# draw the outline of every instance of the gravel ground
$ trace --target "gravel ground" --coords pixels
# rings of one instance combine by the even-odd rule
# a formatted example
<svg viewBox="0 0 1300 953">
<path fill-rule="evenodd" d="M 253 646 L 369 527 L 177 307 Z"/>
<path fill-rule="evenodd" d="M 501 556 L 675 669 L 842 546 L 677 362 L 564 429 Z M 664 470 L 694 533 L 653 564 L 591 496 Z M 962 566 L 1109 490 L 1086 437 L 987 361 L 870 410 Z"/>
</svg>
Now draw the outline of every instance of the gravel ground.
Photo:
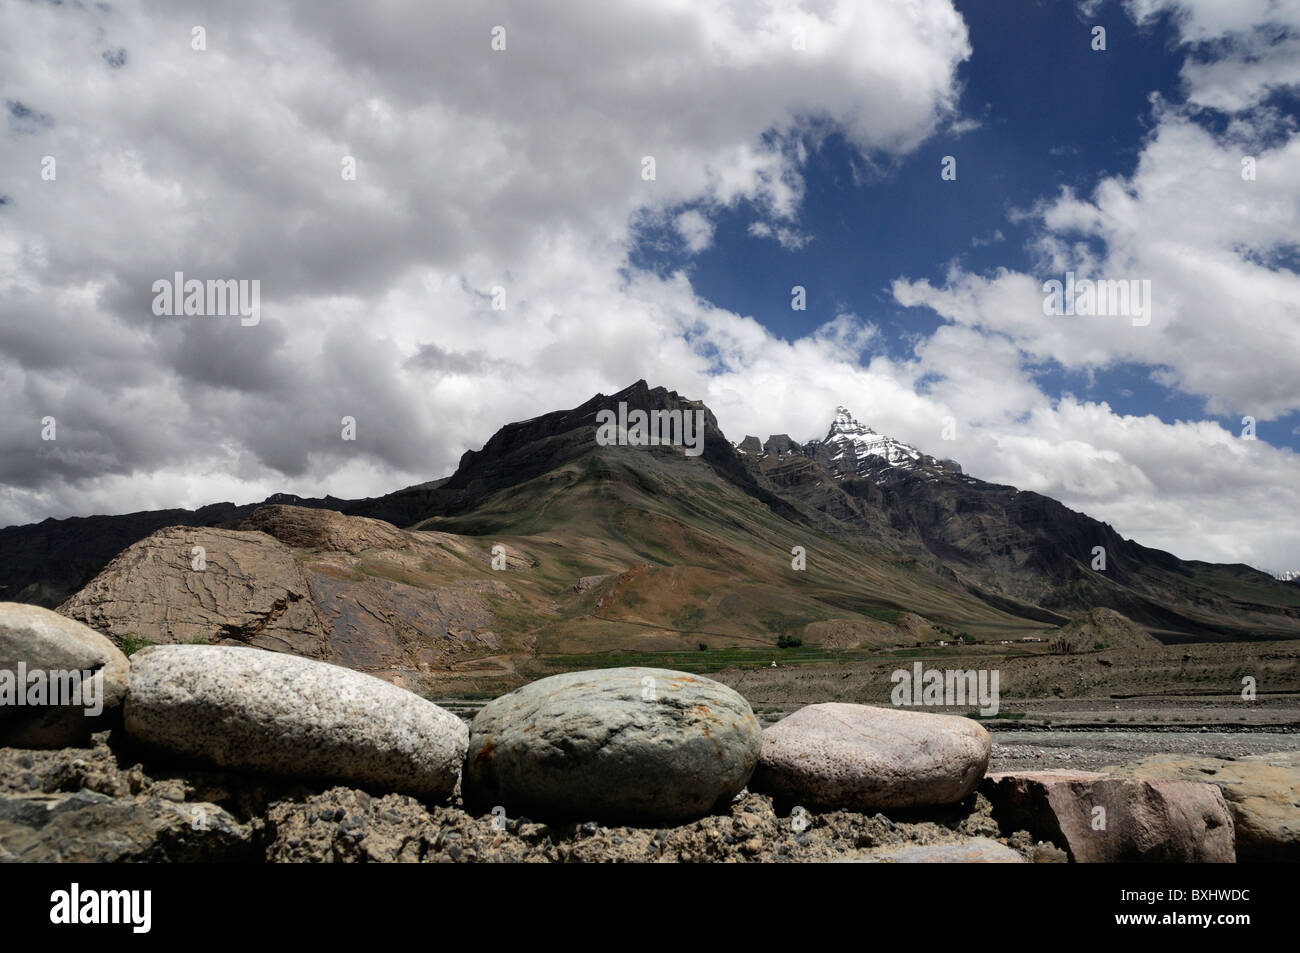
<svg viewBox="0 0 1300 953">
<path fill-rule="evenodd" d="M 992 734 L 993 744 L 989 772 L 1019 769 L 1070 768 L 1089 770 L 1136 762 L 1157 754 L 1179 754 L 1236 759 L 1245 756 L 1300 750 L 1300 734 L 1256 733 L 1201 731 L 1173 732 L 1165 731 L 1038 731 L 997 730 Z"/>
</svg>

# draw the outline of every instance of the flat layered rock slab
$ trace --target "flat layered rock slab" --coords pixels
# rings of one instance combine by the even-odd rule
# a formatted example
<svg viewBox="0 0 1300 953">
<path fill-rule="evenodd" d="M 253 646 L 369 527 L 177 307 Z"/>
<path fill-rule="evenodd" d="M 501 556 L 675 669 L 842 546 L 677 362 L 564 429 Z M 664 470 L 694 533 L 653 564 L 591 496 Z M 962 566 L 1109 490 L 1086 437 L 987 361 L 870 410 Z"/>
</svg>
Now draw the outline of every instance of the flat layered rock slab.
<svg viewBox="0 0 1300 953">
<path fill-rule="evenodd" d="M 512 816 L 633 823 L 668 823 L 696 819 L 729 802 L 746 785 L 757 762 L 762 743 L 760 726 L 747 701 L 733 690 L 707 678 L 669 670 L 633 667 L 566 673 L 539 680 L 486 704 L 472 722 L 464 780 L 465 800 L 484 809 L 500 805 Z"/>
<path fill-rule="evenodd" d="M 912 846 L 893 849 L 874 851 L 843 861 L 849 863 L 1027 863 L 1020 853 L 992 839 L 980 837 L 962 843 Z"/>
<path fill-rule="evenodd" d="M 109 639 L 80 622 L 50 610 L 31 605 L 0 602 L 0 745 L 37 748 L 60 747 L 84 743 L 92 733 L 114 726 L 127 688 L 129 660 Z M 36 672 L 45 685 L 39 696 L 34 694 Z M 17 703 L 20 691 L 27 702 L 39 699 L 39 704 Z M 75 691 L 71 674 L 77 674 Z M 55 704 L 74 700 L 74 704 Z"/>
<path fill-rule="evenodd" d="M 1138 862 L 1194 862 L 1233 863 L 1236 859 L 1234 821 L 1222 794 L 1213 784 L 1178 780 L 1145 780 L 1113 777 L 1095 772 L 1068 770 L 1046 770 L 1035 772 L 1007 772 L 988 775 L 980 789 L 993 805 L 993 815 L 1004 832 L 1024 830 L 1067 851 L 1072 861 L 1084 863 Z"/>
<path fill-rule="evenodd" d="M 371 676 L 329 664 L 273 652 L 236 647 L 183 645 L 150 647 L 134 655 L 124 718 L 126 734 L 143 744 L 181 758 L 218 767 L 284 777 L 338 782 L 386 793 L 392 791 L 430 799 L 448 798 L 455 788 L 469 735 L 461 719 L 419 696 Z"/>
<path fill-rule="evenodd" d="M 974 791 L 987 767 L 992 745 L 987 730 L 968 718 L 854 704 L 828 703 L 804 707 L 764 730 L 761 760 L 750 785 L 753 790 L 808 807 L 865 811 L 930 808 L 957 804 Z"/>
</svg>

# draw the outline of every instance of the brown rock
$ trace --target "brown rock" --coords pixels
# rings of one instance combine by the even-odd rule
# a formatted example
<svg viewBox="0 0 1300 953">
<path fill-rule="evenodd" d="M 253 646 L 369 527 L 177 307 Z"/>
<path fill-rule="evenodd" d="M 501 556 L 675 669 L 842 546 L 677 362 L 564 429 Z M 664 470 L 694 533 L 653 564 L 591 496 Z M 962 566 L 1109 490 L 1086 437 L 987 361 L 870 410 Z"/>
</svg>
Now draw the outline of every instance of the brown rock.
<svg viewBox="0 0 1300 953">
<path fill-rule="evenodd" d="M 500 638 L 487 628 L 494 622 L 495 616 L 483 598 L 469 587 L 424 589 L 374 577 L 361 578 L 324 567 L 309 566 L 306 570 L 311 596 L 324 626 L 333 662 L 377 675 L 403 669 L 427 670 L 441 665 L 459 648 L 496 648 Z"/>
<path fill-rule="evenodd" d="M 354 555 L 369 549 L 399 549 L 411 545 L 412 536 L 389 523 L 371 518 L 345 516 L 337 511 L 286 505 L 267 505 L 259 508 L 238 525 L 240 529 L 264 532 L 290 547 L 312 549 L 324 552 L 343 552 Z"/>
<path fill-rule="evenodd" d="M 119 554 L 92 582 L 62 605 L 58 611 L 106 634 L 120 646 L 128 636 L 154 644 L 228 642 L 323 659 L 330 657 L 321 620 L 311 600 L 309 587 L 287 546 L 264 533 L 208 528 L 172 527 L 158 531 Z M 196 568 L 195 547 L 202 547 L 202 569 Z"/>
<path fill-rule="evenodd" d="M 449 534 L 403 531 L 381 521 L 343 515 L 333 511 L 276 505 L 258 508 L 239 530 L 172 527 L 157 532 L 120 553 L 94 580 L 60 607 L 60 613 L 100 630 L 121 647 L 129 640 L 146 644 L 200 643 L 247 646 L 329 661 L 421 691 L 429 673 L 449 671 L 458 659 L 501 649 L 489 597 L 520 598 L 494 573 L 481 579 L 488 550 Z M 203 569 L 195 568 L 195 546 L 203 549 Z"/>
<path fill-rule="evenodd" d="M 1141 780 L 1110 777 L 1093 771 L 1047 770 L 1035 772 L 994 773 L 985 778 L 980 791 L 992 802 L 994 815 L 1004 832 L 1024 830 L 1067 851 L 1074 862 L 1235 862 L 1234 822 L 1222 795 L 1214 785 L 1178 780 Z"/>
<path fill-rule="evenodd" d="M 1222 792 L 1235 823 L 1238 860 L 1244 862 L 1300 862 L 1300 752 L 1280 752 L 1272 754 L 1252 756 L 1232 761 L 1214 758 L 1191 758 L 1174 755 L 1156 756 L 1134 765 L 1105 769 L 1112 773 L 1148 779 L 1172 779 L 1207 782 L 1216 785 Z"/>
</svg>

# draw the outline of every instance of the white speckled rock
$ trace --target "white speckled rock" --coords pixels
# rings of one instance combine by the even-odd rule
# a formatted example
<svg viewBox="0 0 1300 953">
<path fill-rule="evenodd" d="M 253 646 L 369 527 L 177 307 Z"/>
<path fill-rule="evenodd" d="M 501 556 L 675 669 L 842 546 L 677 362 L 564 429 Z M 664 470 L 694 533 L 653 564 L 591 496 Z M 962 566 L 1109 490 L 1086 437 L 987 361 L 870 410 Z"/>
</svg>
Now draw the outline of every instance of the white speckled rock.
<svg viewBox="0 0 1300 953">
<path fill-rule="evenodd" d="M 90 672 L 98 687 L 90 688 L 93 703 L 69 706 L 24 706 L 0 704 L 0 744 L 17 747 L 61 747 L 85 743 L 91 734 L 114 726 L 127 688 L 129 661 L 109 639 L 81 623 L 47 609 L 31 605 L 0 602 L 0 669 L 10 674 L 16 693 L 20 661 L 29 677 L 32 672 Z M 88 716 L 85 710 L 103 705 L 99 716 Z"/>
<path fill-rule="evenodd" d="M 992 745 L 987 730 L 968 718 L 852 704 L 828 703 L 804 707 L 764 730 L 762 756 L 749 787 L 753 790 L 805 806 L 869 811 L 936 807 L 958 803 L 973 791 L 986 771 Z"/>
<path fill-rule="evenodd" d="M 558 820 L 663 823 L 695 819 L 730 801 L 742 789 L 752 773 L 761 749 L 761 729 L 747 701 L 729 687 L 700 676 L 653 668 L 618 668 L 561 674 L 534 682 L 487 704 L 473 720 L 464 783 L 465 800 L 478 807 L 504 806 L 511 815 Z"/>
<path fill-rule="evenodd" d="M 468 743 L 468 729 L 460 719 L 417 695 L 366 674 L 317 661 L 262 650 L 238 647 L 178 645 L 147 648 L 133 656 L 124 720 L 127 733 L 140 742 L 176 755 L 224 768 L 260 772 L 285 777 L 341 782 L 379 792 L 397 792 L 425 798 L 445 798 L 453 792 Z"/>
</svg>

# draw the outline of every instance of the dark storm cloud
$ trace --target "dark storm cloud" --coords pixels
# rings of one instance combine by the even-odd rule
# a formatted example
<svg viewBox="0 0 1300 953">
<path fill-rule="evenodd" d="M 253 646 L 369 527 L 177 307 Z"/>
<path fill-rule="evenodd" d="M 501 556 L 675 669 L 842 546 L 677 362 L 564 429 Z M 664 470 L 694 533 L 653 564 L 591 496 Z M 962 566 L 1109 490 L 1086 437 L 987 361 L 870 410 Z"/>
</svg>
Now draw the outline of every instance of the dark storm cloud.
<svg viewBox="0 0 1300 953">
<path fill-rule="evenodd" d="M 9 118 L 9 128 L 16 133 L 23 134 L 33 134 L 43 129 L 53 128 L 55 124 L 54 119 L 50 114 L 33 109 L 18 100 L 6 100 L 6 108 Z"/>
</svg>

